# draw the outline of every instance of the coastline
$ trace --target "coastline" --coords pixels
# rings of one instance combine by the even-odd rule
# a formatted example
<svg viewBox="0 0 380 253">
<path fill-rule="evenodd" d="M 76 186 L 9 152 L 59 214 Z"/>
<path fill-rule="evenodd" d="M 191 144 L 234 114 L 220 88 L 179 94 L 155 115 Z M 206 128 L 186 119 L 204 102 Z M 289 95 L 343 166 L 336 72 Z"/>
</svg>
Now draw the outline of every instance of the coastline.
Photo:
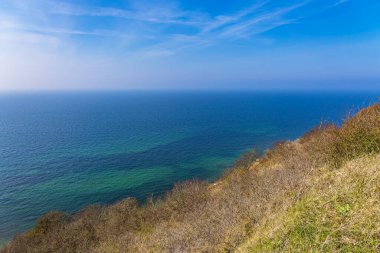
<svg viewBox="0 0 380 253">
<path fill-rule="evenodd" d="M 3 175 L 0 179 L 0 235 L 8 238 L 32 228 L 39 217 L 51 210 L 63 210 L 69 213 L 74 213 L 91 204 L 98 203 L 109 205 L 129 196 L 135 197 L 141 202 L 151 195 L 160 195 L 173 188 L 174 183 L 196 178 L 203 180 L 213 180 L 221 176 L 245 150 L 249 150 L 253 145 L 260 150 L 265 150 L 278 140 L 293 140 L 320 123 L 321 119 L 339 123 L 353 105 L 359 106 L 376 100 L 374 94 L 365 92 L 358 94 L 348 92 L 314 93 L 286 92 L 234 92 L 230 94 L 222 92 L 195 92 L 127 93 L 63 93 L 16 94 L 0 99 L 0 112 L 2 123 L 2 137 L 0 143 L 0 170 Z"/>
<path fill-rule="evenodd" d="M 177 185 L 161 199 L 151 200 L 141 206 L 134 200 L 129 198 L 108 207 L 92 206 L 72 216 L 61 212 L 52 212 L 42 217 L 35 228 L 9 244 L 5 252 L 23 252 L 19 249 L 38 248 L 42 252 L 46 252 L 59 245 L 54 251 L 85 251 L 89 249 L 94 252 L 140 252 L 155 248 L 160 252 L 168 252 L 170 248 L 182 249 L 186 252 L 209 251 L 216 252 L 225 248 L 227 242 L 231 250 L 237 247 L 250 238 L 262 222 L 268 222 L 267 217 L 280 218 L 278 211 L 291 212 L 292 208 L 302 203 L 302 199 L 307 198 L 310 187 L 325 187 L 325 177 L 337 178 L 334 174 L 340 171 L 347 171 L 348 181 L 355 185 L 367 174 L 362 174 L 354 168 L 362 168 L 363 173 L 373 173 L 379 165 L 376 156 L 380 151 L 380 105 L 376 104 L 363 110 L 346 120 L 341 127 L 330 125 L 320 126 L 302 136 L 296 141 L 278 143 L 257 161 L 257 155 L 254 151 L 237 161 L 235 167 L 229 171 L 213 185 L 204 182 L 192 181 Z M 352 208 L 362 213 L 361 206 L 348 202 L 340 202 L 332 205 L 331 215 L 340 222 L 351 221 L 345 218 Z M 335 196 L 326 196 L 340 200 L 339 194 L 357 194 L 358 201 L 365 200 L 360 192 L 340 192 L 333 187 Z M 349 247 L 351 242 L 331 241 L 331 247 L 338 247 L 343 243 Z M 365 247 L 370 247 L 377 240 L 375 231 L 371 235 L 371 242 Z M 70 239 L 68 244 L 60 245 L 62 236 Z M 310 240 L 307 234 L 294 239 L 302 240 Z M 309 235 L 319 239 L 318 230 L 314 231 Z M 321 211 L 321 209 L 303 209 L 303 212 Z M 289 245 L 299 249 L 298 240 Z M 269 244 L 272 249 L 282 246 L 278 244 Z M 367 207 L 376 211 L 377 205 Z M 338 233 L 337 240 L 345 239 Z M 319 241 L 315 241 L 315 247 L 320 247 Z M 255 246 L 265 247 L 258 241 Z M 335 186 L 342 188 L 338 180 Z M 348 185 L 347 190 L 356 189 Z M 368 187 L 379 187 L 373 184 Z M 330 229 L 334 230 L 335 222 Z M 280 239 L 282 231 L 278 231 Z M 337 209 L 336 204 L 342 205 Z"/>
</svg>

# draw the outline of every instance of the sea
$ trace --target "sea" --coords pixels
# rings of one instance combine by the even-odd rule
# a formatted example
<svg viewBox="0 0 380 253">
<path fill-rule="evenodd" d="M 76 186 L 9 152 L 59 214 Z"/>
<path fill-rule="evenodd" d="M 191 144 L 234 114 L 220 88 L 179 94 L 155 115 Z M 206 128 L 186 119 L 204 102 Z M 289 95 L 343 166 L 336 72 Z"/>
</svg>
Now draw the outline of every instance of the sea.
<svg viewBox="0 0 380 253">
<path fill-rule="evenodd" d="M 321 122 L 341 123 L 348 113 L 353 112 L 378 100 L 380 92 L 333 92 L 207 91 L 107 91 L 89 92 L 0 92 L 0 245 L 32 227 L 41 215 L 52 210 L 75 212 L 91 204 L 110 204 L 127 197 L 135 197 L 142 203 L 148 196 L 158 197 L 172 188 L 175 183 L 193 179 L 214 181 L 225 172 L 242 153 L 255 148 L 263 152 L 278 141 L 295 139 Z"/>
</svg>

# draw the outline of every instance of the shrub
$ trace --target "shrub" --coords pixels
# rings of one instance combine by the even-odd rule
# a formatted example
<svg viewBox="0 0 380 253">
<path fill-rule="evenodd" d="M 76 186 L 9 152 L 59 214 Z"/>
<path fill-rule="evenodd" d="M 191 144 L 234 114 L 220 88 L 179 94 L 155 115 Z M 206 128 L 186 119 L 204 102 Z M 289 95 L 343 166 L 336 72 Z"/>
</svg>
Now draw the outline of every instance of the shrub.
<svg viewBox="0 0 380 253">
<path fill-rule="evenodd" d="M 253 149 L 246 152 L 238 158 L 232 167 L 235 168 L 246 168 L 253 164 L 260 156 L 260 155 L 257 149 Z"/>
<path fill-rule="evenodd" d="M 344 162 L 365 154 L 372 154 L 380 152 L 380 104 L 376 104 L 372 106 L 362 110 L 352 117 L 349 116 L 337 133 L 337 139 L 333 148 L 332 159 L 334 166 L 338 167 Z"/>
<path fill-rule="evenodd" d="M 54 230 L 60 227 L 69 222 L 70 218 L 71 217 L 67 214 L 63 212 L 57 211 L 52 211 L 43 216 L 38 220 L 35 228 L 30 232 L 33 232 L 39 234 L 45 234 Z"/>
</svg>

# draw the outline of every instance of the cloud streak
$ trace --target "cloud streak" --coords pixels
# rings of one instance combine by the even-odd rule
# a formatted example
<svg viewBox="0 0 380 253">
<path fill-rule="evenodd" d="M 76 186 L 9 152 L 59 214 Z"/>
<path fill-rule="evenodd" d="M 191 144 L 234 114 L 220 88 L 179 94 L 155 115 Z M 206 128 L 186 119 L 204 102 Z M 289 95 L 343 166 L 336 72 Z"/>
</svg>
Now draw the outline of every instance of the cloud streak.
<svg viewBox="0 0 380 253">
<path fill-rule="evenodd" d="M 337 1 L 328 7 L 332 8 L 335 7 L 336 7 L 349 2 L 351 0 L 339 0 Z"/>
<path fill-rule="evenodd" d="M 168 2 L 157 4 L 138 1 L 123 8 L 79 5 L 75 2 L 48 0 L 4 0 L 0 5 L 1 9 L 8 10 L 8 13 L 0 13 L 1 18 L 0 25 L 0 49 L 10 47 L 17 51 L 17 47 L 32 47 L 37 50 L 44 50 L 48 48 L 61 51 L 73 50 L 80 45 L 90 44 L 97 46 L 100 51 L 106 54 L 117 51 L 134 59 L 143 58 L 160 58 L 224 44 L 233 43 L 240 40 L 246 41 L 253 40 L 264 33 L 279 27 L 295 23 L 302 19 L 302 17 L 296 12 L 316 0 L 290 0 L 279 4 L 272 0 L 257 0 L 252 4 L 228 13 L 210 13 L 205 11 L 185 9 L 177 2 Z M 325 7 L 340 5 L 350 0 L 329 0 Z M 92 23 L 91 27 L 82 22 L 83 18 Z"/>
<path fill-rule="evenodd" d="M 265 6 L 271 1 L 260 1 L 255 4 L 234 14 L 224 15 L 219 15 L 204 21 L 201 25 L 202 28 L 195 32 L 189 35 L 185 34 L 177 34 L 167 37 L 165 37 L 164 42 L 156 44 L 148 48 L 144 48 L 143 51 L 150 50 L 155 52 L 160 51 L 166 52 L 170 51 L 174 54 L 185 49 L 194 48 L 206 47 L 214 45 L 221 41 L 225 42 L 229 40 L 231 41 L 249 39 L 253 36 L 260 34 L 278 27 L 291 24 L 297 20 L 294 18 L 286 18 L 285 16 L 293 11 L 306 5 L 309 1 L 298 2 L 298 3 L 273 10 Z"/>
<path fill-rule="evenodd" d="M 137 53 L 145 50 L 158 52 L 162 51 L 167 53 L 151 55 L 169 55 L 180 51 L 184 49 L 201 47 L 213 45 L 222 40 L 248 39 L 253 36 L 278 27 L 292 23 L 294 19 L 285 18 L 286 15 L 303 6 L 305 2 L 298 2 L 292 5 L 274 9 L 268 5 L 271 0 L 261 0 L 232 14 L 219 13 L 212 15 L 210 13 L 183 9 L 175 2 L 158 5 L 146 4 L 136 4 L 124 9 L 119 8 L 91 7 L 82 6 L 66 2 L 38 0 L 23 1 L 17 0 L 13 2 L 5 0 L 5 7 L 13 11 L 13 16 L 0 23 L 0 31 L 5 32 L 10 36 L 14 33 L 18 38 L 21 33 L 52 36 L 59 40 L 70 40 L 75 42 L 77 36 L 107 37 L 114 38 L 128 38 L 132 43 L 143 45 L 133 49 L 126 49 Z M 110 26 L 103 26 L 95 21 L 98 17 L 113 19 Z M 81 23 L 81 17 L 93 18 L 96 25 L 89 27 Z M 54 19 L 63 21 L 50 24 L 43 21 Z M 185 27 L 179 33 L 177 27 Z"/>
</svg>

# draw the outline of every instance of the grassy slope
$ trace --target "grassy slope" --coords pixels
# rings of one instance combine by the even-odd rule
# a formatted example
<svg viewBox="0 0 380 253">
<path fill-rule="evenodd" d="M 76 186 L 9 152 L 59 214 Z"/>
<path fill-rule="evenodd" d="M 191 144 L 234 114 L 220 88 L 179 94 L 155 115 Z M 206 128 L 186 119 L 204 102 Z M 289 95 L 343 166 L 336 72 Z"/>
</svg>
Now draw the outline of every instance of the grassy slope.
<svg viewBox="0 0 380 253">
<path fill-rule="evenodd" d="M 380 252 L 380 155 L 353 160 L 339 169 L 320 168 L 316 174 L 308 180 L 309 188 L 299 200 L 288 203 L 287 210 L 276 211 L 269 217 L 263 220 L 248 240 L 240 246 L 238 251 L 243 252 L 371 252 Z"/>
<path fill-rule="evenodd" d="M 145 206 L 139 206 L 134 199 L 127 199 L 108 207 L 90 207 L 75 215 L 53 212 L 41 218 L 34 229 L 14 239 L 2 252 L 121 252 L 274 252 L 278 251 L 295 252 L 355 252 L 379 252 L 380 224 L 379 216 L 380 186 L 379 174 L 380 130 L 380 105 L 376 104 L 369 108 L 363 110 L 345 122 L 341 128 L 331 125 L 318 127 L 296 141 L 279 143 L 257 161 L 254 153 L 245 156 L 237 162 L 235 167 L 216 183 L 212 185 L 202 182 L 188 182 L 177 186 L 162 199 L 148 202 Z"/>
</svg>

